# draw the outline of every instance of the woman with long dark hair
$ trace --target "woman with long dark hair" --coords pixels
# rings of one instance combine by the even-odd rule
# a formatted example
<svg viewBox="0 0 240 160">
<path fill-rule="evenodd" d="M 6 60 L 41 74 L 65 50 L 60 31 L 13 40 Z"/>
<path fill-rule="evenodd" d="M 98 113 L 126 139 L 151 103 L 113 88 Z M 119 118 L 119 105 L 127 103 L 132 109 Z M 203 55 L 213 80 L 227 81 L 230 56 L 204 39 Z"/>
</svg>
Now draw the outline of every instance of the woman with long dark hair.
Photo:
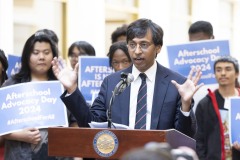
<svg viewBox="0 0 240 160">
<path fill-rule="evenodd" d="M 52 68 L 51 62 L 55 56 L 58 57 L 58 50 L 56 44 L 54 43 L 49 35 L 42 31 L 38 31 L 27 39 L 22 52 L 21 61 L 21 68 L 19 72 L 7 80 L 2 86 L 7 86 L 21 83 L 37 81 L 46 81 L 57 80 L 53 73 Z M 42 159 L 46 160 L 53 159 L 57 159 L 54 157 L 49 157 L 47 151 L 48 153 L 48 134 L 47 129 L 25 128 L 20 131 L 4 135 L 5 141 L 5 159 L 10 160 L 31 160 L 35 159 L 37 160 Z"/>
</svg>

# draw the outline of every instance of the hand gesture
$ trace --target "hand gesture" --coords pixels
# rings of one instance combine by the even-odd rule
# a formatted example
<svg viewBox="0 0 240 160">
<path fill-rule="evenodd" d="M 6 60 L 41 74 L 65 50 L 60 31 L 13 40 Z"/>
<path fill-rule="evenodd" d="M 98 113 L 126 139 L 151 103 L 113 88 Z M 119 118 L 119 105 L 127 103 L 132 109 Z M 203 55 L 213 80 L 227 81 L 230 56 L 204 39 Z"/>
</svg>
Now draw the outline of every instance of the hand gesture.
<svg viewBox="0 0 240 160">
<path fill-rule="evenodd" d="M 69 94 L 76 90 L 77 86 L 78 69 L 78 65 L 77 63 L 74 69 L 74 70 L 69 69 L 66 65 L 65 61 L 60 57 L 59 58 L 55 57 L 54 58 L 52 62 L 52 69 L 54 74 L 57 78 L 63 85 L 67 90 Z"/>
<path fill-rule="evenodd" d="M 201 86 L 205 85 L 202 83 L 198 85 L 198 81 L 200 80 L 202 73 L 200 69 L 199 69 L 195 72 L 195 68 L 192 68 L 189 73 L 187 80 L 182 84 L 178 84 L 176 81 L 172 80 L 171 82 L 174 84 L 178 91 L 181 97 L 182 101 L 182 110 L 188 112 L 190 109 L 191 99 L 192 101 L 193 96 Z M 195 74 L 193 78 L 194 71 L 195 73 Z"/>
<path fill-rule="evenodd" d="M 7 139 L 20 141 L 33 144 L 37 144 L 39 143 L 41 139 L 41 135 L 38 129 L 36 128 L 26 128 L 28 129 L 24 129 L 18 132 L 15 132 L 10 134 L 4 135 L 4 138 Z"/>
</svg>

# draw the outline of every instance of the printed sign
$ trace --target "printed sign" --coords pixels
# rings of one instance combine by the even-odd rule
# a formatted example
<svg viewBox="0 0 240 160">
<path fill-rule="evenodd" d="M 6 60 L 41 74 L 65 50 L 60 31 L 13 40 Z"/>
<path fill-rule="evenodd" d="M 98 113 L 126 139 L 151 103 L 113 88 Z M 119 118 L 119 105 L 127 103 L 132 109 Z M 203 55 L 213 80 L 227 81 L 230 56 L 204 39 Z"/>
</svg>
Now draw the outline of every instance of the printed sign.
<svg viewBox="0 0 240 160">
<path fill-rule="evenodd" d="M 226 55 L 230 55 L 229 42 L 226 40 L 212 40 L 208 41 L 200 41 L 192 42 L 185 44 L 183 44 L 167 46 L 169 65 L 171 69 L 181 74 L 186 77 L 188 76 L 189 72 L 192 67 L 196 68 L 200 68 L 202 72 L 202 75 L 199 83 L 210 84 L 214 84 L 216 83 L 213 66 L 215 60 L 221 56 Z"/>
<path fill-rule="evenodd" d="M 80 55 L 79 60 L 79 71 L 78 84 L 79 88 L 85 99 L 89 104 L 92 104 L 93 101 L 97 96 L 101 86 L 103 79 L 110 74 L 114 72 L 112 68 L 109 65 L 109 58 L 107 57 L 97 57 L 87 56 L 81 57 Z"/>
<path fill-rule="evenodd" d="M 235 141 L 239 141 L 237 142 L 240 143 L 240 108 L 239 106 L 240 102 L 240 98 L 233 98 L 231 99 L 230 112 L 230 142 L 232 145 Z"/>
<path fill-rule="evenodd" d="M 16 131 L 26 128 L 32 127 L 41 128 L 45 128 L 53 126 L 68 126 L 67 115 L 66 108 L 63 103 L 59 97 L 59 93 L 63 93 L 63 88 L 59 81 L 48 81 L 46 82 L 31 82 L 18 84 L 0 88 L 0 98 L 1 96 L 0 102 L 1 106 L 0 111 L 0 121 L 1 125 L 0 130 L 0 135 L 2 135 Z"/>
<path fill-rule="evenodd" d="M 9 66 L 7 72 L 8 77 L 10 77 L 10 76 L 15 74 L 18 73 L 21 67 L 21 58 L 20 56 L 12 55 L 8 55 L 8 60 Z"/>
</svg>

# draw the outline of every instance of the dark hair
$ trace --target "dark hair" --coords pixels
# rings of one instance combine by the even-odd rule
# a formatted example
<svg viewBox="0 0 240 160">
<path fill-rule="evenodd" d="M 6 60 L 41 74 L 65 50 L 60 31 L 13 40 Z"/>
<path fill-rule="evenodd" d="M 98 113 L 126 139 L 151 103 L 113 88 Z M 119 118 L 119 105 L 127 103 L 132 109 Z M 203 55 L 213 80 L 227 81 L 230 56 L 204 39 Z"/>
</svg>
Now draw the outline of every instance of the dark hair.
<svg viewBox="0 0 240 160">
<path fill-rule="evenodd" d="M 117 42 L 118 37 L 122 36 L 126 36 L 127 29 L 128 25 L 127 24 L 123 24 L 121 27 L 116 28 L 116 29 L 111 35 L 111 37 L 112 43 Z"/>
<path fill-rule="evenodd" d="M 93 46 L 89 43 L 85 41 L 78 41 L 76 42 L 75 42 L 69 47 L 68 52 L 68 57 L 69 57 L 73 54 L 72 49 L 73 51 L 74 47 L 77 47 L 80 51 L 82 50 L 86 53 L 82 53 L 80 54 L 85 54 L 89 56 L 95 56 L 95 50 Z"/>
<path fill-rule="evenodd" d="M 131 58 L 128 51 L 127 44 L 127 43 L 123 41 L 118 41 L 120 42 L 116 42 L 114 43 L 110 46 L 109 51 L 107 55 L 109 58 L 109 64 L 112 68 L 112 61 L 114 54 L 116 50 L 120 49 L 124 52 L 127 57 L 129 61 L 130 62 L 131 62 Z"/>
<path fill-rule="evenodd" d="M 231 56 L 221 56 L 223 57 L 219 57 L 214 63 L 214 72 L 215 74 L 215 69 L 217 68 L 215 68 L 217 63 L 221 62 L 225 62 L 232 63 L 234 67 L 236 73 L 239 73 L 239 65 L 238 60 Z M 235 85 L 235 87 L 239 88 L 240 86 L 238 80 L 238 78 L 236 78 Z"/>
<path fill-rule="evenodd" d="M 210 37 L 213 36 L 213 28 L 210 22 L 204 21 L 196 21 L 195 23 L 191 24 L 191 25 L 188 31 L 188 34 L 192 34 L 202 32 Z"/>
<path fill-rule="evenodd" d="M 123 156 L 119 159 L 122 160 L 173 160 L 173 157 L 170 152 L 164 149 L 153 150 L 144 148 L 136 148 L 132 149 L 123 154 Z"/>
<path fill-rule="evenodd" d="M 47 29 L 41 29 L 39 30 L 35 33 L 39 32 L 43 32 L 47 34 L 57 45 L 59 41 L 59 40 L 56 34 L 53 30 Z"/>
<path fill-rule="evenodd" d="M 53 57 L 58 57 L 58 51 L 55 44 L 51 38 L 45 33 L 40 31 L 41 32 L 36 32 L 36 33 L 29 37 L 25 43 L 22 53 L 21 60 L 21 67 L 19 72 L 13 76 L 13 80 L 14 79 L 19 83 L 23 82 L 27 82 L 31 81 L 31 70 L 29 64 L 31 54 L 34 48 L 35 43 L 38 42 L 46 42 L 50 44 L 53 55 Z M 48 76 L 49 80 L 56 80 L 56 78 L 53 73 L 52 68 L 50 68 L 48 72 Z"/>
<path fill-rule="evenodd" d="M 140 38 L 144 37 L 149 29 L 152 33 L 152 39 L 153 43 L 157 46 L 158 45 L 163 45 L 163 33 L 164 35 L 162 28 L 160 26 L 148 19 L 146 19 L 142 18 L 144 19 L 139 19 L 133 22 L 128 26 L 127 33 L 127 42 L 135 38 L 135 37 Z"/>
<path fill-rule="evenodd" d="M 0 87 L 4 82 L 4 81 L 8 79 L 8 77 L 6 71 L 8 68 L 8 61 L 3 50 L 0 49 L 0 63 L 1 63 L 4 70 L 2 71 L 2 75 L 0 83 Z"/>
</svg>

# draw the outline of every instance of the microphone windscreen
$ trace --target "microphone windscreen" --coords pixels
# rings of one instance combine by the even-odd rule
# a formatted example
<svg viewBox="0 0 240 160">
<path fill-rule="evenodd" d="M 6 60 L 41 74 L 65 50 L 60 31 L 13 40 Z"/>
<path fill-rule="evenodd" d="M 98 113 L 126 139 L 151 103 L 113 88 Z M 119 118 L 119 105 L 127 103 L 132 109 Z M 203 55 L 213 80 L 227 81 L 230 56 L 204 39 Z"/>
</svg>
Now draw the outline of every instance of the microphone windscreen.
<svg viewBox="0 0 240 160">
<path fill-rule="evenodd" d="M 130 73 L 128 73 L 127 82 L 130 83 L 134 81 L 134 76 Z"/>
</svg>

